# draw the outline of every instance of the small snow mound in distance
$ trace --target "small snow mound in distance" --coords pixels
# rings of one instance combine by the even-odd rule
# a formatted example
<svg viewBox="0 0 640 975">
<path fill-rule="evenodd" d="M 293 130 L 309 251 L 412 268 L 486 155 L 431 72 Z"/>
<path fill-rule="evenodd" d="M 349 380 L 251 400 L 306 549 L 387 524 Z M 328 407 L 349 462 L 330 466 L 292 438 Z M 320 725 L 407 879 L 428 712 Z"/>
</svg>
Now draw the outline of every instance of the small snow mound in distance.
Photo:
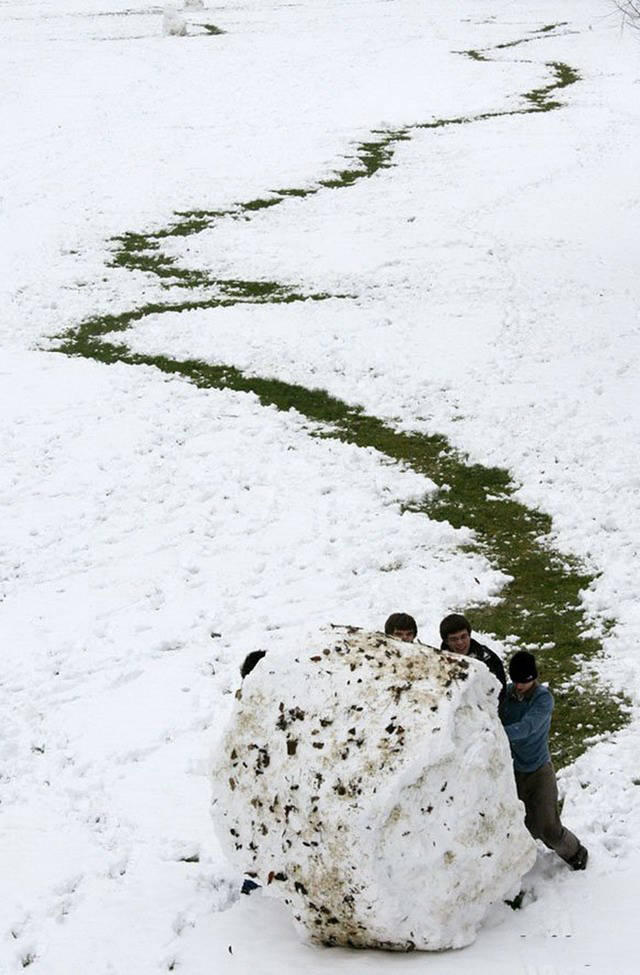
<svg viewBox="0 0 640 975">
<path fill-rule="evenodd" d="M 168 6 L 164 8 L 163 15 L 163 34 L 166 36 L 187 36 L 187 22 L 176 8 Z"/>
</svg>

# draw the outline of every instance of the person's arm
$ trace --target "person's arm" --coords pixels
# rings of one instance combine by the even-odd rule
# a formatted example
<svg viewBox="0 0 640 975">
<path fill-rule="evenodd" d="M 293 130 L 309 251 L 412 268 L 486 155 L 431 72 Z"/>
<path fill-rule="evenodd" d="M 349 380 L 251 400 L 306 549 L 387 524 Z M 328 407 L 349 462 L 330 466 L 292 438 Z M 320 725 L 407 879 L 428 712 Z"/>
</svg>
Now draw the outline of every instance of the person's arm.
<svg viewBox="0 0 640 975">
<path fill-rule="evenodd" d="M 503 664 L 498 655 L 491 651 L 487 663 L 490 671 L 499 681 L 502 687 L 501 697 L 503 697 L 507 685 L 506 676 Z"/>
<path fill-rule="evenodd" d="M 498 697 L 498 714 L 502 715 L 506 694 L 507 681 L 503 664 L 498 655 L 487 647 L 482 647 L 482 659 L 493 676 L 499 681 L 501 686 Z"/>
<path fill-rule="evenodd" d="M 553 700 L 550 693 L 544 693 L 536 697 L 526 714 L 519 722 L 503 725 L 510 741 L 521 741 L 538 732 L 550 718 L 553 707 Z"/>
<path fill-rule="evenodd" d="M 500 658 L 496 657 L 497 666 L 496 669 L 496 675 L 501 683 L 502 684 L 503 692 L 506 692 L 507 681 L 504 666 Z"/>
</svg>

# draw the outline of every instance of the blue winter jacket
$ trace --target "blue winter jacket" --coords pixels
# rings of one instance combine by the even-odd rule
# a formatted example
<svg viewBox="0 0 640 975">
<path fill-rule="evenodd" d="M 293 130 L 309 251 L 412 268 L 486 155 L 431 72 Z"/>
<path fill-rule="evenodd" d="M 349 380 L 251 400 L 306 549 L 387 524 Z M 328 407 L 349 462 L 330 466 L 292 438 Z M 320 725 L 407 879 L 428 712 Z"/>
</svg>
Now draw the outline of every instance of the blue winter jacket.
<svg viewBox="0 0 640 975">
<path fill-rule="evenodd" d="M 515 770 L 521 772 L 533 772 L 551 760 L 548 744 L 548 738 L 554 702 L 551 692 L 544 686 L 536 685 L 529 694 L 521 700 L 517 698 L 513 684 L 509 682 L 501 716 L 509 741 Z"/>
</svg>

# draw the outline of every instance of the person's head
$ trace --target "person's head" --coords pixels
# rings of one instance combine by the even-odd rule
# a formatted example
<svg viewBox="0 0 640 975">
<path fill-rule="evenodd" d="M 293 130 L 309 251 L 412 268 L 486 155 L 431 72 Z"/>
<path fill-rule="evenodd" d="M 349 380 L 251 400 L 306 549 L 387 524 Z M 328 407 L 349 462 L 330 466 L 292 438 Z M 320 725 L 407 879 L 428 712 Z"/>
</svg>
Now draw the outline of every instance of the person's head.
<svg viewBox="0 0 640 975">
<path fill-rule="evenodd" d="M 512 657 L 509 664 L 509 675 L 517 694 L 524 694 L 529 691 L 537 679 L 538 675 L 536 661 L 534 655 L 526 651 L 518 651 Z"/>
<path fill-rule="evenodd" d="M 413 642 L 417 635 L 417 625 L 415 619 L 407 613 L 392 613 L 385 622 L 385 634 L 394 638 L 399 639 L 405 642 Z"/>
<path fill-rule="evenodd" d="M 465 655 L 469 652 L 471 641 L 471 627 L 466 617 L 461 614 L 450 614 L 441 621 L 439 629 L 442 642 L 445 648 L 452 652 Z"/>
<path fill-rule="evenodd" d="M 266 651 L 262 650 L 256 650 L 248 654 L 244 660 L 240 668 L 241 676 L 243 680 L 255 667 L 260 660 L 266 655 Z"/>
</svg>

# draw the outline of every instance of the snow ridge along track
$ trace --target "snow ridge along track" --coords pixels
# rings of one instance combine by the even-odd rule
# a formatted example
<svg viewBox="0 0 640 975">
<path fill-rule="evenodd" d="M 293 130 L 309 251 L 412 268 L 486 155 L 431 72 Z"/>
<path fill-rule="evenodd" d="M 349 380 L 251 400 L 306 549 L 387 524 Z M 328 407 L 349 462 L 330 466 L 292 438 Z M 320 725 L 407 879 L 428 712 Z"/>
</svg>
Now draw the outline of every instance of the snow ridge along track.
<svg viewBox="0 0 640 975">
<path fill-rule="evenodd" d="M 103 340 L 102 336 L 127 329 L 150 315 L 243 304 L 274 304 L 354 297 L 344 294 L 306 293 L 288 284 L 273 281 L 217 278 L 202 270 L 181 268 L 173 257 L 161 251 L 164 239 L 191 236 L 227 220 L 248 221 L 257 212 L 325 191 L 343 189 L 394 165 L 395 148 L 421 130 L 472 124 L 496 118 L 553 111 L 562 106 L 555 93 L 579 81 L 579 73 L 565 62 L 545 61 L 551 81 L 521 95 L 523 107 L 441 119 L 372 132 L 369 140 L 356 145 L 351 165 L 305 187 L 282 188 L 227 209 L 178 211 L 168 227 L 148 233 L 127 232 L 114 239 L 113 266 L 154 275 L 165 289 L 179 288 L 191 293 L 184 300 L 148 303 L 120 314 L 92 317 L 55 338 L 54 351 L 110 363 L 153 366 L 166 373 L 180 375 L 200 387 L 228 388 L 257 395 L 262 403 L 284 410 L 293 408 L 318 425 L 313 435 L 331 437 L 363 447 L 372 447 L 447 487 L 419 503 L 414 509 L 458 527 L 469 526 L 475 533 L 474 547 L 510 577 L 498 606 L 470 606 L 476 628 L 502 639 L 515 636 L 519 644 L 539 648 L 552 643 L 553 649 L 544 651 L 544 672 L 559 697 L 551 748 L 558 766 L 574 760 L 595 736 L 615 731 L 626 722 L 624 702 L 590 680 L 579 695 L 568 686 L 579 669 L 575 654 L 586 660 L 602 652 L 600 639 L 581 636 L 592 624 L 586 620 L 579 593 L 594 580 L 577 562 L 553 550 L 550 517 L 513 499 L 516 488 L 507 470 L 471 463 L 442 436 L 401 432 L 359 407 L 336 398 L 323 391 L 270 378 L 246 375 L 234 366 L 135 353 L 125 345 Z M 508 43 L 458 53 L 477 62 L 491 61 L 490 51 L 508 49 L 557 34 L 566 24 L 550 24 Z"/>
</svg>

